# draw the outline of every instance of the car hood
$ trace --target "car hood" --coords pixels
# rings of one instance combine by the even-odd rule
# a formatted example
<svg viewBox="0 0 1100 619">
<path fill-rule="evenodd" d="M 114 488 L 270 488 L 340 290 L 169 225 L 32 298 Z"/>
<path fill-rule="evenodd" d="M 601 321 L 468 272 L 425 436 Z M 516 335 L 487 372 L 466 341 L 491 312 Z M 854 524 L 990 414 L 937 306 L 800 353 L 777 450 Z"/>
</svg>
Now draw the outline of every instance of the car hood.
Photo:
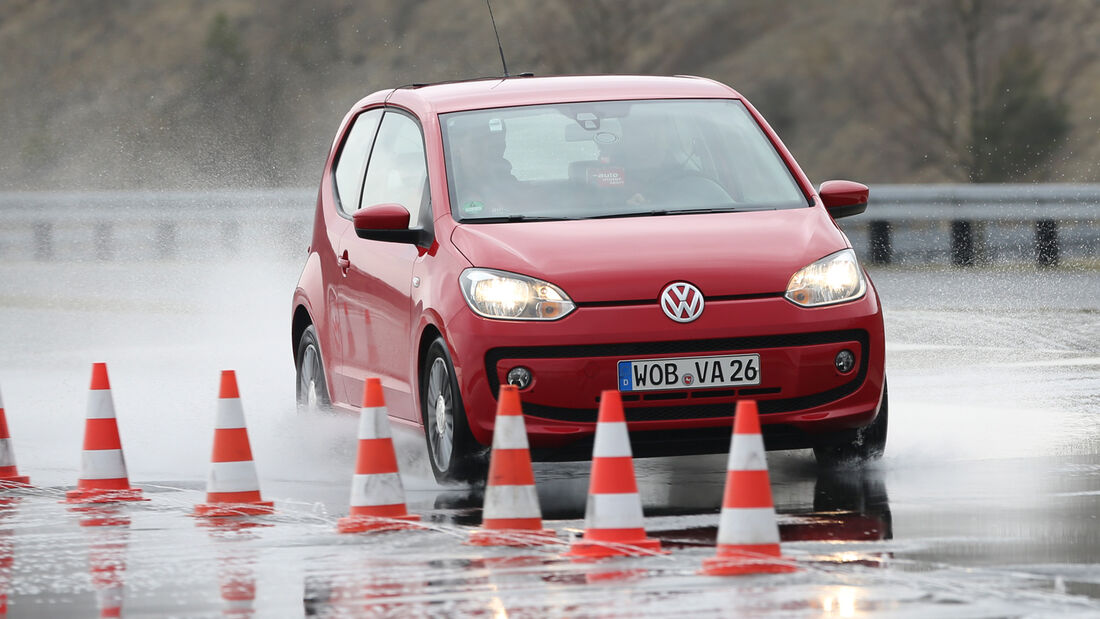
<svg viewBox="0 0 1100 619">
<path fill-rule="evenodd" d="M 576 303 L 656 300 L 664 285 L 677 281 L 687 281 L 697 286 L 706 297 L 784 293 L 792 273 L 813 261 L 849 246 L 846 239 L 822 207 L 811 207 L 786 210 L 582 220 L 456 225 L 451 240 L 474 266 L 509 271 L 543 279 L 562 288 Z"/>
</svg>

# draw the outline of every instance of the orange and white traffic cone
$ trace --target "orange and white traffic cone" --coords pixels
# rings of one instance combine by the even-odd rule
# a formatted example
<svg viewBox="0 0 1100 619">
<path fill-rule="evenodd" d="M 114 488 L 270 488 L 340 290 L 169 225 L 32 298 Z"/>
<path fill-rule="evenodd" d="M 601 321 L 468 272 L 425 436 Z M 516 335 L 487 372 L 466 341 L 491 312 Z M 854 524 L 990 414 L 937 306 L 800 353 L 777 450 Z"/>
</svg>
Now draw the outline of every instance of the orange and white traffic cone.
<svg viewBox="0 0 1100 619">
<path fill-rule="evenodd" d="M 364 396 L 358 428 L 358 447 L 355 473 L 352 481 L 349 516 L 339 519 L 337 531 L 344 533 L 419 528 L 414 522 L 419 520 L 420 516 L 407 513 L 405 495 L 397 463 L 381 382 L 378 378 L 367 378 L 364 387 Z"/>
<path fill-rule="evenodd" d="M 625 555 L 630 556 L 662 552 L 659 540 L 646 537 L 642 508 L 634 471 L 631 447 L 619 391 L 606 390 L 602 392 L 595 437 L 583 539 L 573 543 L 567 556 L 593 558 Z"/>
<path fill-rule="evenodd" d="M 81 474 L 77 488 L 66 493 L 66 501 L 70 503 L 98 503 L 131 500 L 144 500 L 140 489 L 130 487 L 105 363 L 94 363 L 87 410 Z"/>
<path fill-rule="evenodd" d="M 717 556 L 704 560 L 702 573 L 710 575 L 725 575 L 792 572 L 797 570 L 791 561 L 783 558 L 780 551 L 778 527 L 772 497 L 756 402 L 752 400 L 742 400 L 737 403 L 727 469 L 727 477 L 717 538 Z"/>
<path fill-rule="evenodd" d="M 518 389 L 513 385 L 501 385 L 493 436 L 489 473 L 482 513 L 482 529 L 471 533 L 469 544 L 485 546 L 522 546 L 546 544 L 556 541 L 556 534 L 553 530 L 543 529 L 541 511 L 535 486 L 528 442 Z"/>
<path fill-rule="evenodd" d="M 13 447 L 6 419 L 2 396 L 0 396 L 0 489 L 7 487 L 23 487 L 29 485 L 29 477 L 19 475 L 16 465 Z"/>
<path fill-rule="evenodd" d="M 220 388 L 210 472 L 208 478 L 206 503 L 196 505 L 194 512 L 195 516 L 212 517 L 226 517 L 271 514 L 274 510 L 274 502 L 262 500 L 256 468 L 253 460 L 234 370 L 226 370 L 221 373 Z"/>
</svg>

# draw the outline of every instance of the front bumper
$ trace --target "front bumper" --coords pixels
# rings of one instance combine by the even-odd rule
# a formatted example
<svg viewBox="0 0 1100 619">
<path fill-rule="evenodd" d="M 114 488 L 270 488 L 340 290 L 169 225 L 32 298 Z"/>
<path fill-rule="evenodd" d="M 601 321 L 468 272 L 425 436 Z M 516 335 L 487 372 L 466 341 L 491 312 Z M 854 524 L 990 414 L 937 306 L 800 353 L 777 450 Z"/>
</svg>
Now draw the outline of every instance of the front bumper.
<svg viewBox="0 0 1100 619">
<path fill-rule="evenodd" d="M 618 387 L 617 362 L 623 360 L 759 353 L 761 384 L 745 387 L 623 393 L 624 408 L 636 456 L 723 452 L 728 450 L 733 409 L 738 399 L 753 398 L 758 402 L 766 445 L 770 450 L 811 446 L 814 435 L 848 430 L 869 425 L 878 411 L 884 377 L 884 342 L 881 311 L 873 289 L 859 301 L 822 308 L 800 308 L 778 296 L 708 301 L 705 314 L 694 323 L 678 324 L 667 319 L 656 304 L 582 306 L 559 322 L 517 323 L 482 319 L 469 312 L 450 322 L 447 335 L 455 354 L 456 368 L 471 429 L 478 442 L 490 444 L 498 389 L 510 369 L 520 365 L 531 369 L 535 379 L 521 394 L 533 457 L 544 460 L 587 458 L 595 428 L 600 392 Z M 834 367 L 835 353 L 845 349 L 854 353 L 857 365 L 844 375 Z"/>
</svg>

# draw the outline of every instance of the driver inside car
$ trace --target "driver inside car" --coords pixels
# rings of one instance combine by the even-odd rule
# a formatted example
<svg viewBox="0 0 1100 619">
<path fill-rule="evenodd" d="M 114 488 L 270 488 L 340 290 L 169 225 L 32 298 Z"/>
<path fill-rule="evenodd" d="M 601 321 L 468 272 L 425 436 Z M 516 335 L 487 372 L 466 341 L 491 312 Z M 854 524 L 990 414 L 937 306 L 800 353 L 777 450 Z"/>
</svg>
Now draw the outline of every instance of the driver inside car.
<svg viewBox="0 0 1100 619">
<path fill-rule="evenodd" d="M 506 147 L 506 129 L 502 119 L 476 117 L 448 126 L 448 145 L 453 149 L 450 154 L 453 170 L 453 194 L 461 214 L 473 217 L 500 216 L 514 213 L 519 195 L 520 184 L 512 173 L 512 164 L 504 155 Z"/>
</svg>

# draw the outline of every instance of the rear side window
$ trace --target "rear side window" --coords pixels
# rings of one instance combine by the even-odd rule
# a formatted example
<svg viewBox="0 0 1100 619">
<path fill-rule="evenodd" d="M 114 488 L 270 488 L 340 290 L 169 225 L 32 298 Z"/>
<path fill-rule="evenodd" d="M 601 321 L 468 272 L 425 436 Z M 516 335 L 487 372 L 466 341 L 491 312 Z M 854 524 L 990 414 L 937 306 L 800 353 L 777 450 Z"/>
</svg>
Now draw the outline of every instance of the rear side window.
<svg viewBox="0 0 1100 619">
<path fill-rule="evenodd" d="M 375 109 L 360 114 L 354 121 L 339 155 L 335 169 L 335 179 L 338 202 L 342 210 L 349 213 L 360 208 L 360 195 L 366 163 L 382 111 Z"/>
<path fill-rule="evenodd" d="M 361 203 L 363 207 L 380 204 L 400 204 L 410 212 L 410 225 L 415 225 L 420 219 L 422 208 L 426 208 L 427 184 L 427 174 L 424 141 L 418 124 L 407 115 L 396 112 L 387 112 L 383 118 L 367 169 Z"/>
</svg>

